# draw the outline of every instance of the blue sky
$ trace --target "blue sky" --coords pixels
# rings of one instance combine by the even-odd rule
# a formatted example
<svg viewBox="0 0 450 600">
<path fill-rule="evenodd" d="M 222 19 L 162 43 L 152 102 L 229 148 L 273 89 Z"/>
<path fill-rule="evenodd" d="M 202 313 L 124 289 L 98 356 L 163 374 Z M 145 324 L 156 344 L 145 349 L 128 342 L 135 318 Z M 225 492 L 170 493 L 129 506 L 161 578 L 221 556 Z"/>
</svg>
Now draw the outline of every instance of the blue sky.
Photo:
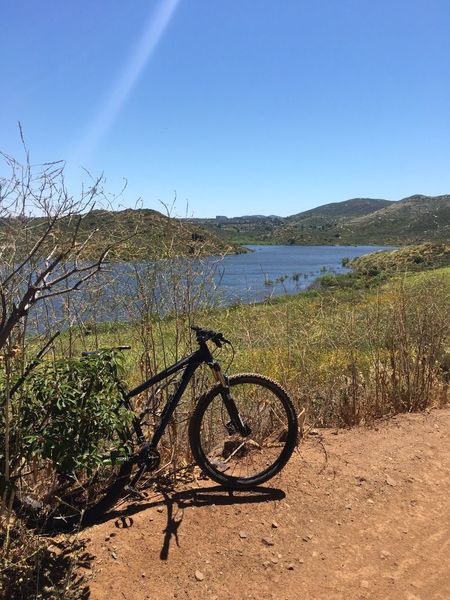
<svg viewBox="0 0 450 600">
<path fill-rule="evenodd" d="M 416 193 L 435 195 L 450 192 L 450 2 L 446 0 L 132 0 L 80 0 L 69 2 L 58 0 L 3 0 L 0 5 L 0 150 L 22 158 L 17 122 L 21 121 L 33 162 L 66 159 L 70 189 L 76 192 L 85 167 L 95 174 L 105 173 L 108 191 L 119 191 L 124 177 L 129 183 L 121 205 L 134 206 L 139 197 L 145 207 L 160 208 L 159 201 L 170 203 L 177 193 L 177 213 L 198 216 L 257 214 L 292 214 L 322 204 L 360 196 L 397 199 Z"/>
</svg>

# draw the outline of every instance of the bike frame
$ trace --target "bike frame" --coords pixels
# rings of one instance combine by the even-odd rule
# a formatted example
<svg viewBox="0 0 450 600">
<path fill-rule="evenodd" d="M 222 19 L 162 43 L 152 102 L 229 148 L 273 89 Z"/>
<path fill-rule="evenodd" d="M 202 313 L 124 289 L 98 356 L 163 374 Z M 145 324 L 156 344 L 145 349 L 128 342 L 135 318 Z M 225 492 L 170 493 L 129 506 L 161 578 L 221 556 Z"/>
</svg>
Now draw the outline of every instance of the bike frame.
<svg viewBox="0 0 450 600">
<path fill-rule="evenodd" d="M 182 359 L 144 382 L 124 395 L 124 401 L 128 409 L 132 409 L 129 400 L 152 386 L 157 384 L 174 374 L 184 369 L 181 379 L 176 388 L 164 407 L 159 420 L 149 444 L 149 448 L 156 448 L 186 388 L 198 367 L 202 364 L 208 364 L 212 371 L 216 380 L 226 388 L 227 386 L 226 381 L 220 370 L 220 365 L 214 359 L 206 343 L 201 341 L 199 349 L 187 357 Z M 140 423 L 139 417 L 135 417 L 133 424 L 138 440 L 143 445 L 146 441 Z"/>
<path fill-rule="evenodd" d="M 205 341 L 200 339 L 198 350 L 155 375 L 127 393 L 123 389 L 124 397 L 124 404 L 128 409 L 133 410 L 130 399 L 156 384 L 166 379 L 179 371 L 183 371 L 181 379 L 173 393 L 169 398 L 162 411 L 160 419 L 150 440 L 147 441 L 142 430 L 140 418 L 136 416 L 132 423 L 141 449 L 132 458 L 138 463 L 139 467 L 128 487 L 129 491 L 139 496 L 136 486 L 142 476 L 151 466 L 157 446 L 188 384 L 198 367 L 202 364 L 207 364 L 211 369 L 216 382 L 220 385 L 220 394 L 230 417 L 229 430 L 238 432 L 245 437 L 251 433 L 250 428 L 243 422 L 236 405 L 231 395 L 227 379 L 222 373 L 219 362 L 215 361 Z"/>
</svg>

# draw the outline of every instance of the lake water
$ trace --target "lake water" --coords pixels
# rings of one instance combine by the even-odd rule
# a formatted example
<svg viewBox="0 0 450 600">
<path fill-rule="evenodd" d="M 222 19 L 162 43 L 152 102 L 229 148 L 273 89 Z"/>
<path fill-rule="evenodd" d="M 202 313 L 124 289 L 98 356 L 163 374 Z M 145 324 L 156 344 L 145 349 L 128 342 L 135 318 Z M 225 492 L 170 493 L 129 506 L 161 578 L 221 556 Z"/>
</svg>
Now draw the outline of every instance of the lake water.
<svg viewBox="0 0 450 600">
<path fill-rule="evenodd" d="M 354 258 L 374 251 L 391 249 L 395 247 L 379 246 L 278 246 L 251 245 L 246 247 L 253 251 L 245 254 L 228 256 L 218 261 L 215 276 L 216 285 L 222 296 L 222 303 L 227 304 L 238 302 L 259 302 L 269 297 L 274 297 L 286 294 L 294 294 L 309 287 L 317 277 L 326 273 L 344 273 L 350 270 L 343 267 L 341 262 L 343 258 Z"/>
<path fill-rule="evenodd" d="M 183 274 L 190 272 L 195 274 L 188 285 L 194 288 L 192 296 L 196 297 L 194 304 L 199 307 L 212 301 L 217 305 L 226 306 L 231 304 L 260 302 L 267 298 L 296 293 L 306 289 L 321 275 L 328 273 L 343 273 L 350 270 L 342 266 L 342 258 L 353 258 L 382 249 L 389 249 L 394 247 L 361 246 L 263 246 L 251 245 L 249 253 L 203 259 L 197 263 L 181 259 L 178 263 L 173 261 L 170 271 L 175 272 L 175 283 L 166 277 L 167 267 L 164 263 L 131 265 L 126 263 L 109 263 L 108 272 L 92 280 L 92 286 L 87 286 L 71 296 L 69 304 L 67 296 L 53 298 L 48 305 L 39 304 L 33 312 L 34 324 L 30 324 L 31 329 L 44 330 L 50 318 L 53 327 L 60 322 L 60 327 L 65 329 L 68 317 L 71 322 L 95 320 L 100 321 L 119 321 L 138 318 L 142 307 L 142 295 L 137 292 L 136 271 L 144 281 L 148 281 L 147 292 L 156 299 L 153 310 L 166 311 L 182 310 L 184 293 L 187 289 L 187 280 Z M 151 274 L 160 271 L 160 276 L 152 283 Z"/>
</svg>

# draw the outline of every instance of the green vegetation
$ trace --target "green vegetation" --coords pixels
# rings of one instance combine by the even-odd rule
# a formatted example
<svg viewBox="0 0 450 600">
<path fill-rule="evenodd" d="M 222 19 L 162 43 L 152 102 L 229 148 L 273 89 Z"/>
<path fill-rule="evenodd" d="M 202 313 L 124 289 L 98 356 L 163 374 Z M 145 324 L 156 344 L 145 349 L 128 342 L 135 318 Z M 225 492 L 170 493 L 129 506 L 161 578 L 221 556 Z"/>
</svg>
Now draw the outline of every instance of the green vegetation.
<svg viewBox="0 0 450 600">
<path fill-rule="evenodd" d="M 380 286 L 364 285 L 362 279 L 351 279 L 351 284 L 341 285 L 341 277 L 335 277 L 336 286 L 327 284 L 296 296 L 284 297 L 255 305 L 239 305 L 225 309 L 205 310 L 195 314 L 161 319 L 154 317 L 148 324 L 148 333 L 154 340 L 151 359 L 154 371 L 192 348 L 192 339 L 187 328 L 192 319 L 205 326 L 222 331 L 235 344 L 236 354 L 231 372 L 257 371 L 281 381 L 299 406 L 307 406 L 309 422 L 318 425 L 352 425 L 397 412 L 416 410 L 445 402 L 447 395 L 445 380 L 448 375 L 450 316 L 448 309 L 450 298 L 450 268 L 428 273 L 394 277 Z M 140 323 L 115 328 L 103 326 L 91 334 L 100 346 L 122 343 L 132 343 L 132 353 L 127 355 L 128 381 L 135 384 L 142 375 L 135 367 L 147 356 L 140 337 Z M 82 338 L 83 345 L 88 344 L 90 339 Z"/>
<path fill-rule="evenodd" d="M 70 216 L 60 220 L 47 244 L 50 250 L 53 237 L 69 240 L 78 228 L 77 237 L 81 243 L 89 238 L 91 242 L 81 254 L 81 258 L 92 258 L 98 255 L 106 245 L 110 246 L 108 260 L 144 260 L 186 255 L 199 256 L 242 252 L 243 250 L 219 238 L 209 231 L 149 209 L 113 211 L 95 209 L 86 213 L 80 222 Z M 48 225 L 48 218 L 0 219 L 0 243 L 7 244 L 9 239 L 14 238 L 20 255 L 25 255 L 36 242 Z"/>
<path fill-rule="evenodd" d="M 419 271 L 427 269 L 434 269 L 447 266 L 450 266 L 450 246 L 446 244 L 438 244 L 429 243 L 417 245 L 408 246 L 392 251 L 380 251 L 369 254 L 347 262 L 347 265 L 351 267 L 357 275 L 364 275 L 373 276 L 382 273 L 391 273 L 409 271 Z"/>
<path fill-rule="evenodd" d="M 378 199 L 357 198 L 341 202 L 329 204 L 284 218 L 276 217 L 239 217 L 227 219 L 222 218 L 191 220 L 202 225 L 229 242 L 240 243 L 319 245 L 394 245 L 416 244 L 427 242 L 446 242 L 450 237 L 450 195 L 432 197 L 415 195 L 396 202 Z"/>
<path fill-rule="evenodd" d="M 111 357 L 107 354 L 101 353 L 79 360 L 68 360 L 46 361 L 35 368 L 12 400 L 9 418 L 10 437 L 9 444 L 10 453 L 14 458 L 9 467 L 10 476 L 14 477 L 16 468 L 23 462 L 37 466 L 39 462 L 52 461 L 60 473 L 68 473 L 81 468 L 92 469 L 105 461 L 104 443 L 113 438 L 115 431 L 124 430 L 132 418 L 119 403 L 120 395 L 114 375 Z M 4 449 L 5 421 L 4 414 L 0 420 L 0 447 Z M 5 456 L 0 452 L 0 473 L 5 473 Z M 111 454 L 109 460 L 116 461 L 121 457 Z M 3 482 L 0 475 L 0 489 Z"/>
</svg>

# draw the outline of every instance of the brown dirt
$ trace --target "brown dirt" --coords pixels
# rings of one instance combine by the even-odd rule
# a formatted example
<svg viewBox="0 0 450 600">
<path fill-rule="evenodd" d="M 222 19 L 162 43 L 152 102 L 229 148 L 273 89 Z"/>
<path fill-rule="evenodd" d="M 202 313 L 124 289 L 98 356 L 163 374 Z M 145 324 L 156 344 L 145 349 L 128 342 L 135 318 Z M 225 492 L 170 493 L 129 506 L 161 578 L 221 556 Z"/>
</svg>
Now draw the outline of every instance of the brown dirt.
<svg viewBox="0 0 450 600">
<path fill-rule="evenodd" d="M 84 532 L 91 537 L 90 550 L 96 557 L 91 588 L 91 600 L 202 599 L 319 599 L 336 600 L 362 599 L 449 600 L 450 594 L 450 408 L 428 413 L 398 416 L 371 429 L 359 428 L 347 431 L 320 430 L 319 435 L 308 435 L 298 451 L 282 473 L 258 492 L 229 494 L 207 481 L 200 481 L 163 497 L 154 495 L 143 502 L 129 506 L 124 514 L 133 521 L 129 528 L 120 528 L 120 510 L 113 513 L 102 523 Z"/>
</svg>

